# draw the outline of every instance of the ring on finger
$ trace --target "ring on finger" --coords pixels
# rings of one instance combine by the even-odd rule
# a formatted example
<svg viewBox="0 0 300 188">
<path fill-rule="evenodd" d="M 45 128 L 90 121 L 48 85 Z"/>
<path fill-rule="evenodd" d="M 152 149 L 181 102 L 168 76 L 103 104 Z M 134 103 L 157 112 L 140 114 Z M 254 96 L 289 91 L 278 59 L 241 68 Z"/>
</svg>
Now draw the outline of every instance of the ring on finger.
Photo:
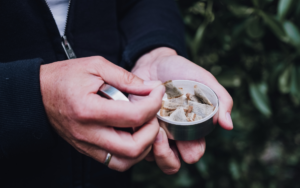
<svg viewBox="0 0 300 188">
<path fill-rule="evenodd" d="M 111 161 L 112 155 L 109 153 L 107 153 L 106 158 L 104 162 L 104 165 L 108 166 L 110 161 Z"/>
</svg>

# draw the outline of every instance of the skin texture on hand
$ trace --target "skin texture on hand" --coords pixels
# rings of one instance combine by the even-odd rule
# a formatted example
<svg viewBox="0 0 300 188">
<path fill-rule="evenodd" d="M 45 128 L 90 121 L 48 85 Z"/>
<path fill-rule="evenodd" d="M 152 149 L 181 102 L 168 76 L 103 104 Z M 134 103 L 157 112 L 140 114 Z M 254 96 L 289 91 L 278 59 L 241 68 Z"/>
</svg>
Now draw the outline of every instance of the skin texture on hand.
<svg viewBox="0 0 300 188">
<path fill-rule="evenodd" d="M 57 133 L 77 150 L 82 153 L 93 158 L 103 164 L 108 151 L 113 155 L 108 167 L 120 171 L 125 171 L 133 165 L 141 160 L 151 151 L 152 145 L 159 130 L 158 122 L 155 116 L 160 107 L 160 102 L 163 96 L 165 89 L 159 81 L 149 82 L 145 82 L 136 76 L 100 57 L 91 57 L 57 62 L 40 66 L 40 78 L 41 90 L 44 106 L 48 117 L 51 124 Z M 109 84 L 124 92 L 144 96 L 143 100 L 131 102 L 110 100 L 100 97 L 97 93 L 99 89 L 104 82 Z M 114 129 L 114 127 L 131 127 L 138 128 L 134 134 Z"/>
<path fill-rule="evenodd" d="M 186 59 L 180 56 L 172 49 L 165 47 L 160 47 L 140 57 L 132 71 L 132 73 L 145 80 L 159 80 L 163 82 L 170 80 L 190 80 L 202 83 L 213 89 L 218 96 L 219 100 L 219 112 L 214 118 L 214 123 L 219 123 L 221 127 L 227 130 L 234 129 L 230 115 L 233 104 L 233 101 L 231 97 L 224 87 L 220 85 L 213 75 L 201 67 Z M 155 160 L 164 173 L 171 174 L 176 173 L 180 167 L 180 161 L 177 154 L 178 152 L 181 157 L 186 163 L 191 164 L 197 162 L 203 155 L 205 151 L 205 142 L 204 138 L 192 141 L 176 141 L 176 147 L 172 146 L 170 147 L 166 137 L 160 135 L 166 135 L 165 131 L 162 128 L 157 137 L 165 138 L 160 142 L 155 142 L 153 145 L 153 153 L 151 153 L 145 158 L 148 160 Z M 142 98 L 134 95 L 130 95 L 131 100 L 141 100 Z M 156 141 L 161 139 L 156 138 Z"/>
</svg>

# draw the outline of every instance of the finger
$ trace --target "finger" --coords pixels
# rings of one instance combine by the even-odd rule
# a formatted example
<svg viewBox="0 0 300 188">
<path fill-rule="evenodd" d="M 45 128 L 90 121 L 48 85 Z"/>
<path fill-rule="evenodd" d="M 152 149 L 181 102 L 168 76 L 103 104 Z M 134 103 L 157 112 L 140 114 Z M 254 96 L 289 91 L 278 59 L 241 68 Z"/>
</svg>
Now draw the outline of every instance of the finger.
<svg viewBox="0 0 300 188">
<path fill-rule="evenodd" d="M 144 97 L 145 99 L 145 96 L 141 96 L 135 95 L 130 94 L 129 96 L 128 94 L 128 98 L 131 102 L 135 102 L 143 99 Z"/>
<path fill-rule="evenodd" d="M 121 127 L 135 127 L 140 126 L 152 119 L 160 109 L 163 95 L 165 91 L 165 87 L 161 85 L 157 87 L 147 96 L 146 96 L 141 100 L 131 102 L 123 101 L 119 101 L 107 100 L 96 95 L 94 95 L 88 103 L 83 106 L 87 106 L 87 108 L 83 109 L 79 107 L 82 114 L 82 120 L 90 120 L 92 119 L 96 121 L 96 123 L 100 123 L 108 126 Z"/>
<path fill-rule="evenodd" d="M 210 82 L 210 84 L 208 85 L 217 95 L 219 99 L 219 105 L 218 118 L 218 122 L 222 128 L 226 129 L 227 130 L 231 130 L 233 129 L 233 125 L 231 117 L 231 111 L 233 106 L 233 102 L 232 98 L 225 88 L 221 85 L 220 85 L 216 79 L 212 79 L 210 80 L 215 80 L 214 82 Z"/>
<path fill-rule="evenodd" d="M 157 86 L 162 84 L 161 81 L 145 81 L 124 69 L 110 62 L 102 57 L 94 57 L 95 59 L 96 65 L 96 69 L 98 73 L 99 76 L 107 83 L 119 89 L 124 92 L 139 95 L 147 95 Z"/>
<path fill-rule="evenodd" d="M 206 139 L 202 138 L 198 140 L 188 141 L 176 141 L 176 144 L 180 154 L 182 158 L 186 163 L 191 164 L 195 163 L 200 160 L 200 159 L 203 155 L 205 151 L 206 143 L 205 145 L 205 140 Z"/>
<path fill-rule="evenodd" d="M 233 123 L 231 117 L 231 111 L 233 103 L 231 97 L 226 99 L 223 97 L 221 97 L 220 104 L 220 108 L 218 114 L 218 121 L 221 127 L 222 127 L 227 130 L 232 130 L 233 128 Z M 219 97 L 220 99 L 220 96 Z"/>
<path fill-rule="evenodd" d="M 177 173 L 180 168 L 181 164 L 178 155 L 175 154 L 176 150 L 175 148 L 171 149 L 169 144 L 167 136 L 165 132 L 161 127 L 160 130 L 153 145 L 153 152 L 155 160 L 157 164 L 162 171 L 167 174 L 172 174 Z"/>
<path fill-rule="evenodd" d="M 152 148 L 152 146 L 149 146 L 140 156 L 134 159 L 129 159 L 123 158 L 116 156 L 112 156 L 111 160 L 108 166 L 110 168 L 117 171 L 123 172 L 127 170 L 135 164 L 139 162 L 145 158 L 148 155 Z"/>
<path fill-rule="evenodd" d="M 141 154 L 141 155 L 136 158 L 126 158 L 118 156 L 113 153 L 111 153 L 112 156 L 110 161 L 108 165 L 108 167 L 114 170 L 118 171 L 123 172 L 127 170 L 135 164 L 139 162 L 145 158 L 148 155 L 152 148 L 152 146 L 150 146 L 144 150 Z M 101 163 L 104 163 L 106 159 L 108 152 L 96 146 L 90 144 L 82 143 L 81 142 L 80 147 L 82 149 L 78 149 L 78 151 L 92 158 Z"/>
<path fill-rule="evenodd" d="M 159 130 L 159 126 L 155 117 L 153 119 L 141 127 L 133 134 L 124 131 L 118 130 L 113 129 L 115 128 L 109 127 L 104 127 L 96 125 L 86 127 L 77 132 L 77 137 L 74 139 L 84 142 L 97 146 L 111 153 L 113 153 L 121 157 L 136 158 L 141 155 L 142 152 L 153 143 L 157 134 Z"/>
</svg>

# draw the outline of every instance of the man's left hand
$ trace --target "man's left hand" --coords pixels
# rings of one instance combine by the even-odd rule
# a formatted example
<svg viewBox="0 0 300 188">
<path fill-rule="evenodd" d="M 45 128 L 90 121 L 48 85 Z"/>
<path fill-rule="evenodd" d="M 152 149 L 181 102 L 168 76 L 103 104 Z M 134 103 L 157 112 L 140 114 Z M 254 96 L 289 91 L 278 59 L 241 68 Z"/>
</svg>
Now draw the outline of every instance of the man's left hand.
<svg viewBox="0 0 300 188">
<path fill-rule="evenodd" d="M 224 87 L 220 85 L 213 75 L 201 67 L 178 55 L 175 50 L 165 47 L 161 47 L 156 49 L 155 49 L 139 58 L 135 66 L 132 70 L 132 73 L 145 80 L 159 80 L 163 82 L 170 80 L 191 80 L 203 83 L 215 91 L 219 98 L 219 112 L 214 118 L 214 123 L 219 123 L 221 127 L 227 130 L 233 129 L 233 126 L 230 114 L 233 105 L 233 101 L 231 97 Z M 174 174 L 179 170 L 181 165 L 180 163 L 179 154 L 186 163 L 190 164 L 197 163 L 203 155 L 205 151 L 205 142 L 204 137 L 198 140 L 188 141 L 176 141 L 175 144 L 169 141 L 165 132 L 161 127 L 160 130 L 153 145 L 153 153 L 147 156 L 145 160 L 154 160 L 164 173 L 169 174 Z M 139 100 L 140 97 L 133 95 L 129 95 L 130 100 Z"/>
</svg>

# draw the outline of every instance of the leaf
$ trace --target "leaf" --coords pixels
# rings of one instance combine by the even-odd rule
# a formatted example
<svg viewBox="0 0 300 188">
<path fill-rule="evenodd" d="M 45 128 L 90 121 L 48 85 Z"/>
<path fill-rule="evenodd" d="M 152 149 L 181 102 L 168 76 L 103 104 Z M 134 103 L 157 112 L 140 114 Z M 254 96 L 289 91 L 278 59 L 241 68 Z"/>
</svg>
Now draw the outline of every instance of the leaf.
<svg viewBox="0 0 300 188">
<path fill-rule="evenodd" d="M 257 18 L 250 18 L 247 23 L 246 31 L 247 33 L 250 37 L 256 39 L 254 38 L 259 38 L 263 36 L 264 32 L 264 28 L 259 19 Z"/>
<path fill-rule="evenodd" d="M 197 162 L 196 165 L 196 166 L 198 170 L 205 179 L 207 179 L 209 176 L 208 169 L 208 165 L 206 161 L 202 158 L 202 159 Z"/>
<path fill-rule="evenodd" d="M 244 30 L 244 29 L 247 25 L 247 21 L 246 21 L 239 23 L 234 26 L 233 28 L 232 37 L 236 38 L 240 35 L 241 35 Z"/>
<path fill-rule="evenodd" d="M 267 86 L 265 82 L 258 84 L 252 83 L 249 85 L 250 95 L 254 104 L 259 111 L 263 114 L 268 117 L 273 113 L 271 111 L 269 99 L 267 95 Z"/>
<path fill-rule="evenodd" d="M 205 22 L 201 24 L 198 28 L 195 35 L 193 44 L 192 45 L 192 53 L 194 61 L 196 61 L 197 53 L 201 44 L 201 39 L 202 41 L 205 31 L 205 30 L 207 26 L 207 22 Z"/>
<path fill-rule="evenodd" d="M 279 39 L 285 42 L 288 42 L 288 38 L 280 22 L 278 21 L 273 17 L 267 14 L 262 11 L 258 11 L 259 14 L 263 19 L 268 26 Z"/>
<path fill-rule="evenodd" d="M 229 164 L 229 169 L 233 178 L 233 179 L 238 180 L 240 177 L 240 172 L 239 167 L 236 161 L 231 161 Z"/>
<path fill-rule="evenodd" d="M 194 179 L 191 178 L 191 175 L 190 177 L 187 170 L 182 170 L 182 171 L 179 175 L 179 176 L 176 180 L 176 184 L 181 186 L 184 187 L 189 187 L 193 184 L 194 180 Z"/>
<path fill-rule="evenodd" d="M 291 76 L 292 66 L 290 66 L 286 68 L 279 77 L 278 82 L 278 86 L 281 93 L 288 93 L 290 92 Z"/>
<path fill-rule="evenodd" d="M 300 13 L 300 3 L 297 3 L 297 6 L 295 12 L 295 17 L 299 17 Z"/>
<path fill-rule="evenodd" d="M 274 1 L 272 0 L 252 0 L 252 1 L 256 8 L 257 7 L 262 7 L 267 3 Z"/>
<path fill-rule="evenodd" d="M 290 89 L 291 95 L 299 101 L 300 101 L 300 66 L 298 65 L 299 66 L 295 66 L 292 68 L 291 75 L 291 80 Z"/>
<path fill-rule="evenodd" d="M 260 0 L 252 0 L 253 4 L 257 7 L 260 7 Z"/>
<path fill-rule="evenodd" d="M 278 11 L 277 13 L 279 20 L 283 20 L 291 8 L 293 3 L 293 0 L 280 0 L 278 4 Z"/>
<path fill-rule="evenodd" d="M 270 78 L 271 88 L 272 90 L 277 87 L 279 83 L 279 79 L 278 79 L 282 73 L 287 68 L 287 64 L 285 63 L 279 63 L 281 64 L 274 65 L 273 70 L 271 72 Z"/>
<path fill-rule="evenodd" d="M 233 71 L 226 71 L 228 72 L 224 72 L 224 73 L 217 76 L 217 81 L 218 79 L 219 83 L 225 87 L 234 88 L 240 87 L 240 86 L 242 82 L 241 77 L 240 79 L 240 75 L 239 75 Z"/>
<path fill-rule="evenodd" d="M 205 13 L 205 3 L 203 2 L 196 2 L 190 9 L 189 7 L 189 12 L 194 13 L 192 14 L 197 14 L 204 15 Z"/>
<path fill-rule="evenodd" d="M 247 17 L 253 13 L 254 11 L 254 9 L 249 7 L 243 6 L 229 5 L 228 7 L 231 12 L 235 15 L 239 17 Z"/>
<path fill-rule="evenodd" d="M 207 4 L 206 15 L 206 21 L 210 23 L 214 21 L 215 17 L 215 16 L 212 10 L 213 10 L 213 0 L 208 0 Z"/>
<path fill-rule="evenodd" d="M 205 20 L 198 28 L 195 35 L 193 44 L 192 45 L 192 50 L 191 48 L 192 54 L 194 61 L 196 61 L 197 53 L 199 49 L 201 44 L 201 39 L 202 41 L 205 31 L 205 30 L 208 24 L 214 20 L 214 15 L 212 11 L 213 3 L 213 1 L 212 0 L 208 0 L 207 5 Z"/>
<path fill-rule="evenodd" d="M 296 47 L 299 47 L 300 49 L 300 34 L 299 30 L 296 25 L 295 26 L 292 22 L 288 21 L 286 21 L 283 23 L 284 29 L 286 33 L 289 38 L 289 42 Z"/>
</svg>

